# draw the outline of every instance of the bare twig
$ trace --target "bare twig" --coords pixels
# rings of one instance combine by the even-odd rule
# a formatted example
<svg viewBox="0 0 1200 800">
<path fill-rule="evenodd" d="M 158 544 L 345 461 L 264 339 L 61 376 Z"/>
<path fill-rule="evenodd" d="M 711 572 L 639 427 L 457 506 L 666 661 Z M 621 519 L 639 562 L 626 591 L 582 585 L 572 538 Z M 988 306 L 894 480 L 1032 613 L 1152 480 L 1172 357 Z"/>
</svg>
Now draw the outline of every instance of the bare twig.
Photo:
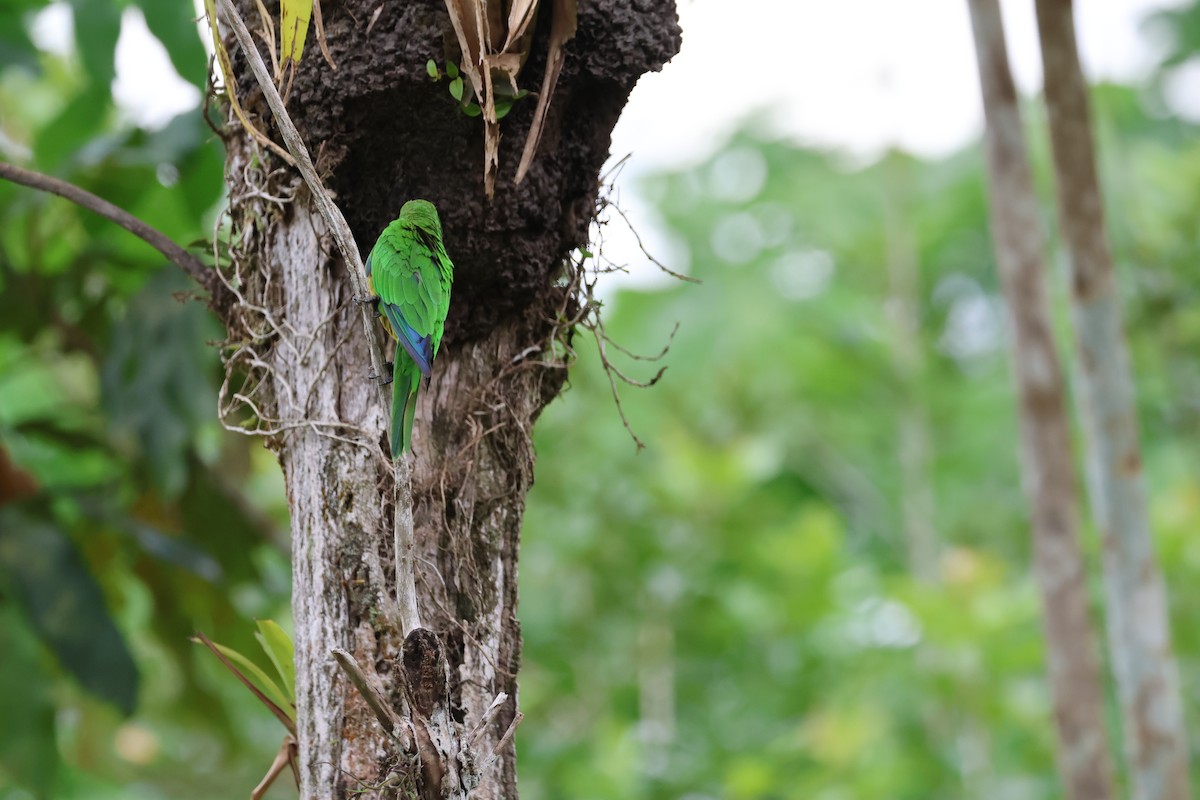
<svg viewBox="0 0 1200 800">
<path fill-rule="evenodd" d="M 183 248 L 162 233 L 141 220 L 109 202 L 71 183 L 5 162 L 0 162 L 0 178 L 65 198 L 112 221 L 147 242 L 179 267 L 209 293 L 209 305 L 215 310 L 224 307 L 229 294 L 216 271 L 208 268 L 201 260 Z"/>
<path fill-rule="evenodd" d="M 485 731 L 486 727 L 494 717 L 508 697 L 507 693 L 501 692 L 496 696 L 491 704 L 483 713 L 475 726 L 466 738 L 467 743 L 472 746 Z"/>
<path fill-rule="evenodd" d="M 660 261 L 649 253 L 640 236 L 624 211 L 615 203 L 606 203 L 606 207 L 612 208 L 623 220 L 634 237 L 639 248 L 648 260 L 662 271 L 675 278 L 684 281 L 698 284 L 703 282 L 700 279 L 682 274 L 667 267 Z"/>
<path fill-rule="evenodd" d="M 282 79 L 282 54 L 277 56 L 275 48 L 276 38 L 273 17 L 267 10 L 262 0 L 255 0 L 257 10 L 262 27 L 257 33 L 267 46 L 273 68 L 276 84 L 280 83 Z"/>
<path fill-rule="evenodd" d="M 395 735 L 400 742 L 401 748 L 408 753 L 414 752 L 414 743 L 406 721 L 397 714 L 384 700 L 372 681 L 363 671 L 353 656 L 343 648 L 332 648 L 331 653 L 351 683 L 362 697 L 387 733 Z"/>
<path fill-rule="evenodd" d="M 657 354 L 651 355 L 645 355 L 636 353 L 621 345 L 609 337 L 608 341 L 615 349 L 627 356 L 637 361 L 652 362 L 658 361 L 662 359 L 667 355 L 680 326 L 678 320 L 673 327 L 664 346 Z M 637 385 L 641 385 L 634 381 L 626 381 Z"/>
<path fill-rule="evenodd" d="M 315 24 L 318 44 L 322 54 L 331 69 L 336 70 L 337 66 L 328 48 L 322 14 L 321 4 L 320 0 L 315 0 L 313 4 L 313 17 Z"/>
<path fill-rule="evenodd" d="M 504 734 L 493 749 L 489 757 L 483 766 L 484 769 L 490 767 L 497 759 L 504 748 L 513 737 L 516 729 L 524 718 L 524 714 L 518 710 L 512 721 Z"/>
<path fill-rule="evenodd" d="M 251 792 L 251 800 L 260 800 L 269 790 L 278 776 L 286 766 L 291 766 L 297 787 L 299 787 L 299 775 L 296 763 L 298 756 L 298 745 L 296 739 L 290 734 L 285 736 L 279 749 L 271 765 L 261 781 Z"/>
</svg>

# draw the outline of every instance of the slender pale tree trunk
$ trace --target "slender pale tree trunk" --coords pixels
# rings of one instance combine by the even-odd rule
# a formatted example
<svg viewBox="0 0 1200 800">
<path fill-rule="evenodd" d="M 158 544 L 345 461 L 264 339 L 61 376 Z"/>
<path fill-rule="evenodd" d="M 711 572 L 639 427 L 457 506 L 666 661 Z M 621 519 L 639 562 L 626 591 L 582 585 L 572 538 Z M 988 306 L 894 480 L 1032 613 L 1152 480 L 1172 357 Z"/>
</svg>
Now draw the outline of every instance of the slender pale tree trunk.
<svg viewBox="0 0 1200 800">
<path fill-rule="evenodd" d="M 887 164 L 887 183 L 884 207 L 889 287 L 887 303 L 893 329 L 891 340 L 893 366 L 904 396 L 898 410 L 898 449 L 901 484 L 901 513 L 910 570 L 923 582 L 936 582 L 939 548 L 935 520 L 935 499 L 931 472 L 932 442 L 927 409 L 923 398 L 924 354 L 920 331 L 920 272 L 917 245 L 911 222 L 904 214 L 910 200 L 907 168 L 899 154 L 891 154 Z"/>
<path fill-rule="evenodd" d="M 892 367 L 903 397 L 896 408 L 897 450 L 900 484 L 900 515 L 909 571 L 920 583 L 932 585 L 939 581 L 939 545 L 935 524 L 935 499 L 931 469 L 932 447 L 927 410 L 923 398 L 924 353 L 920 332 L 920 276 L 918 248 L 912 225 L 905 212 L 911 201 L 908 169 L 902 154 L 892 152 L 885 161 L 884 226 L 888 283 L 887 310 L 892 330 L 890 336 Z M 939 744 L 953 740 L 961 753 L 985 753 L 975 746 L 971 722 L 941 706 L 927 709 L 922 718 L 929 738 Z M 960 757 L 958 764 L 965 797 L 976 797 L 979 771 L 975 760 Z M 920 667 L 940 671 L 944 655 L 934 645 L 922 643 L 915 656 Z"/>
<path fill-rule="evenodd" d="M 904 397 L 898 406 L 897 431 L 901 490 L 900 509 L 910 572 L 921 582 L 932 586 L 940 582 L 941 543 L 936 524 L 936 499 L 932 469 L 934 442 L 924 390 L 925 355 L 920 326 L 922 303 L 919 244 L 908 210 L 912 205 L 912 182 L 906 156 L 892 152 L 886 162 L 884 213 L 886 256 L 889 284 L 887 304 L 893 327 L 891 341 L 893 367 Z M 952 710 L 944 707 L 930 709 L 924 720 L 931 739 L 938 742 L 953 742 L 958 755 L 957 764 L 965 798 L 985 798 L 992 771 L 987 730 L 970 710 Z M 945 670 L 945 653 L 932 644 L 923 643 L 915 656 L 922 667 L 938 672 Z M 973 692 L 980 676 L 973 673 L 959 682 L 959 692 Z"/>
<path fill-rule="evenodd" d="M 459 59 L 445 44 L 456 40 L 443 0 L 382 3 L 374 0 L 327 0 L 322 5 L 327 43 L 338 69 L 325 63 L 312 37 L 292 86 L 288 110 L 364 253 L 407 199 L 432 199 L 442 212 L 446 244 L 457 268 L 446 338 L 418 407 L 411 464 L 416 600 L 424 634 L 406 636 L 397 602 L 394 518 L 407 507 L 385 450 L 386 408 L 369 376 L 370 361 L 350 282 L 306 186 L 232 121 L 226 136 L 232 263 L 225 268 L 238 301 L 228 315 L 230 379 L 222 396 L 226 420 L 263 432 L 283 467 L 291 516 L 301 798 L 516 799 L 514 744 L 503 739 L 516 715 L 521 638 L 517 615 L 517 554 L 525 497 L 533 479 L 532 424 L 563 384 L 565 369 L 549 353 L 572 301 L 556 283 L 570 250 L 585 243 L 612 128 L 637 77 L 662 65 L 680 46 L 673 0 L 599 0 L 579 6 L 577 37 L 570 44 L 534 164 L 521 187 L 512 180 L 535 103 L 518 103 L 504 120 L 495 201 L 483 197 L 483 124 L 460 113 L 446 86 L 428 79 L 425 63 Z M 450 740 L 401 745 L 421 735 L 402 725 L 392 738 L 331 657 L 334 647 L 350 652 L 387 705 L 402 718 L 431 720 Z M 229 38 L 237 91 L 256 126 L 270 134 L 275 127 L 238 46 Z M 523 82 L 539 86 L 549 24 L 540 25 Z M 255 3 L 235 0 L 243 17 L 258 27 Z M 489 711 L 500 692 L 508 700 Z"/>
<path fill-rule="evenodd" d="M 1190 797 L 1187 742 L 1177 670 L 1172 652 L 1165 583 L 1153 548 L 1135 405 L 1135 389 L 1125 340 L 1113 261 L 1106 236 L 1090 121 L 1088 91 L 1080 65 L 1071 0 L 1038 0 L 1036 7 L 1045 77 L 1045 95 L 1055 164 L 1059 218 L 1068 253 L 1073 322 L 1081 379 L 1077 395 L 1088 442 L 1087 461 L 1091 507 L 1103 540 L 1109 645 L 1122 711 L 1126 753 L 1134 796 L 1142 800 L 1179 800 Z"/>
<path fill-rule="evenodd" d="M 1024 490 L 1031 506 L 1035 574 L 1044 609 L 1047 662 L 1057 726 L 1059 770 L 1069 799 L 1100 800 L 1113 797 L 1112 772 L 1104 722 L 1102 685 L 1077 522 L 1077 497 L 1064 378 L 1054 339 L 1044 266 L 1044 242 L 1016 93 L 1009 66 L 998 0 L 969 0 L 985 110 L 991 222 L 998 266 L 1010 318 L 1013 369 L 1017 385 L 1022 436 L 1022 471 Z"/>
</svg>

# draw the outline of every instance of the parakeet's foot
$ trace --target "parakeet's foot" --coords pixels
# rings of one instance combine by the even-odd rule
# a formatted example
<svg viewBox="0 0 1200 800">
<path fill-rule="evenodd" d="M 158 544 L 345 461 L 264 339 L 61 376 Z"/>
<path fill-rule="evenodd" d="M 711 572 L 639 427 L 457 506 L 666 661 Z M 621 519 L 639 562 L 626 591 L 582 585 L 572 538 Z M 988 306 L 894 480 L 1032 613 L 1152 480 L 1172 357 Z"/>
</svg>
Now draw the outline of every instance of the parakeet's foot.
<svg viewBox="0 0 1200 800">
<path fill-rule="evenodd" d="M 382 385 L 386 385 L 392 383 L 394 379 L 394 364 L 390 362 L 385 363 L 387 374 L 384 376 L 380 376 L 375 373 L 373 365 L 370 369 L 369 374 L 369 379 L 373 381 L 377 381 Z"/>
<path fill-rule="evenodd" d="M 365 305 L 372 305 L 375 317 L 380 317 L 381 313 L 379 305 L 380 299 L 378 296 L 370 296 L 366 297 L 357 297 L 353 298 L 356 304 Z"/>
</svg>

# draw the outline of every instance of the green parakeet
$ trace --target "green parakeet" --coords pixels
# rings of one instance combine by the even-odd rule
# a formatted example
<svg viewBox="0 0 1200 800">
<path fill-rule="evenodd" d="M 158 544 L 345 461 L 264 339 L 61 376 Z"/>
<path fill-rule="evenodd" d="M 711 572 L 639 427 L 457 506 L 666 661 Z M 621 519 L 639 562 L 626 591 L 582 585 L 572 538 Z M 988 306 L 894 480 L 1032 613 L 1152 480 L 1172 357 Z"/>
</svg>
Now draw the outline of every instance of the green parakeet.
<svg viewBox="0 0 1200 800">
<path fill-rule="evenodd" d="M 418 391 L 422 378 L 430 375 L 432 361 L 438 352 L 450 303 L 453 266 L 444 248 L 440 221 L 435 205 L 423 199 L 405 202 L 398 217 L 385 228 L 367 258 L 365 268 L 369 288 L 377 297 L 384 325 L 396 342 L 393 370 L 393 404 L 390 434 L 390 446 L 393 459 L 411 447 L 412 429 Z"/>
</svg>

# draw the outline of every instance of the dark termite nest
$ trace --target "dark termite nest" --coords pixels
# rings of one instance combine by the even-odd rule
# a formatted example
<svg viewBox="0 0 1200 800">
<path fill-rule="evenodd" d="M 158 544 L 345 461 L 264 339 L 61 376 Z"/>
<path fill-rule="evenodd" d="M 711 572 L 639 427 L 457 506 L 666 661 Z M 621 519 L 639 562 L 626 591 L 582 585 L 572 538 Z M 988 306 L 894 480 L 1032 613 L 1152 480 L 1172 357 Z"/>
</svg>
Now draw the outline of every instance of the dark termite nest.
<svg viewBox="0 0 1200 800">
<path fill-rule="evenodd" d="M 311 39 L 293 82 L 288 108 L 312 154 L 322 153 L 320 164 L 364 254 L 406 200 L 421 196 L 434 202 L 441 212 L 448 249 L 456 265 L 454 297 L 447 326 L 446 341 L 460 343 L 483 336 L 504 320 L 524 311 L 553 291 L 554 281 L 571 251 L 585 244 L 595 215 L 599 170 L 608 156 L 611 132 L 633 86 L 643 73 L 657 70 L 678 51 L 682 38 L 673 3 L 644 0 L 581 0 L 577 35 L 566 47 L 566 60 L 551 105 L 537 157 L 520 187 L 512 182 L 536 102 L 533 98 L 518 102 L 501 124 L 500 168 L 494 200 L 487 201 L 482 187 L 483 128 L 479 119 L 462 115 L 443 84 L 433 82 L 425 71 L 429 58 L 441 64 L 459 57 L 443 0 L 417 0 L 382 4 L 377 0 L 323 0 L 322 9 L 328 46 L 338 69 L 331 69 Z M 537 91 L 544 67 L 550 14 L 542 13 L 520 84 Z M 257 111 L 252 77 L 239 66 L 241 96 Z M 239 0 L 241 11 L 253 28 L 258 14 L 255 3 Z M 277 13 L 278 2 L 267 1 L 268 12 Z"/>
</svg>

